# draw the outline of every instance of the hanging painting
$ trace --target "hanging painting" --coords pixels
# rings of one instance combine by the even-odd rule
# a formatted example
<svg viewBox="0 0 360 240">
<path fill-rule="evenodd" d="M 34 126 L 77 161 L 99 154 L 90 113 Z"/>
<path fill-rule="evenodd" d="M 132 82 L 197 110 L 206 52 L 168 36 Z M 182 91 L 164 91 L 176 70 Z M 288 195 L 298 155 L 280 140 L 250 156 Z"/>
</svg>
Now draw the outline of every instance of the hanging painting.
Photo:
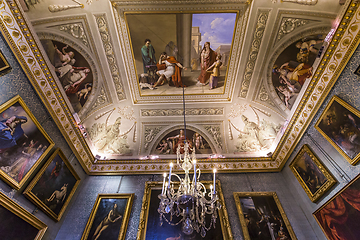
<svg viewBox="0 0 360 240">
<path fill-rule="evenodd" d="M 40 164 L 42 160 L 49 152 L 54 145 L 54 143 L 46 133 L 39 123 L 30 111 L 20 96 L 17 96 L 0 106 L 0 125 L 1 129 L 0 134 L 0 177 L 11 186 L 17 190 L 20 189 L 29 178 L 34 171 Z"/>
<path fill-rule="evenodd" d="M 79 112 L 89 97 L 92 90 L 93 84 L 93 75 L 90 69 L 90 66 L 87 60 L 76 50 L 70 46 L 61 42 L 53 40 L 47 40 L 43 39 L 41 42 L 45 50 L 64 91 L 72 106 L 75 112 Z"/>
<path fill-rule="evenodd" d="M 125 238 L 133 201 L 134 197 L 134 194 L 99 194 L 94 205 L 87 224 L 82 237 L 81 240 L 104 239 L 111 239 L 124 240 Z"/>
<path fill-rule="evenodd" d="M 26 240 L 41 240 L 47 229 L 47 226 L 37 218 L 28 212 L 1 192 L 0 193 L 0 238 L 4 240 L 13 240 L 17 239 Z"/>
<path fill-rule="evenodd" d="M 345 158 L 350 164 L 355 165 L 360 158 L 360 132 L 359 128 L 360 124 L 360 112 L 356 109 L 338 97 L 337 96 L 333 96 L 319 119 L 315 125 L 315 127 Z"/>
<path fill-rule="evenodd" d="M 234 197 L 238 212 L 243 233 L 246 240 L 253 240 L 257 239 L 262 240 L 285 239 L 290 239 L 294 240 L 297 239 L 275 192 L 234 192 Z"/>
<path fill-rule="evenodd" d="M 226 82 L 226 70 L 229 63 L 232 42 L 237 16 L 237 12 L 197 13 L 192 13 L 164 13 L 160 14 L 156 13 L 130 13 L 126 14 L 126 20 L 128 27 L 133 53 L 137 75 L 142 95 L 168 95 L 181 94 L 181 86 L 187 86 L 187 92 L 194 94 L 202 94 L 223 93 Z"/>
<path fill-rule="evenodd" d="M 215 223 L 215 228 L 212 226 L 209 231 L 207 231 L 204 238 L 198 233 L 195 231 L 189 235 L 184 234 L 181 229 L 181 224 L 174 226 L 168 224 L 165 219 L 160 227 L 160 220 L 158 211 L 160 200 L 158 197 L 162 190 L 162 182 L 146 182 L 144 195 L 137 236 L 137 240 L 150 239 L 183 239 L 187 240 L 198 239 L 209 240 L 213 239 L 222 240 L 231 240 L 233 238 L 229 224 L 229 220 L 222 191 L 221 188 L 220 181 L 216 181 L 216 187 L 220 203 L 222 207 L 218 211 L 218 216 Z M 212 181 L 201 181 L 209 191 Z M 208 228 L 210 224 L 210 218 L 206 219 Z M 181 220 L 179 217 L 173 220 Z"/>
<path fill-rule="evenodd" d="M 7 73 L 10 68 L 10 66 L 5 57 L 0 50 L 0 76 L 1 76 Z"/>
<path fill-rule="evenodd" d="M 79 177 L 61 150 L 58 148 L 51 156 L 35 177 L 24 191 L 25 196 L 28 198 L 43 211 L 56 221 L 60 220 L 80 182 L 80 178 Z"/>
<path fill-rule="evenodd" d="M 289 166 L 292 171 L 297 179 L 311 200 L 311 201 L 315 202 L 327 191 L 336 183 L 336 180 L 310 149 L 309 145 L 304 145 L 290 164 Z"/>
<path fill-rule="evenodd" d="M 327 239 L 332 240 L 342 239 L 345 240 L 355 240 L 359 238 L 360 234 L 360 205 L 359 201 L 360 195 L 360 183 L 359 179 L 360 175 L 359 175 L 354 179 L 341 190 L 333 197 L 317 210 L 313 214 L 313 215 L 323 231 L 327 238 Z"/>
</svg>

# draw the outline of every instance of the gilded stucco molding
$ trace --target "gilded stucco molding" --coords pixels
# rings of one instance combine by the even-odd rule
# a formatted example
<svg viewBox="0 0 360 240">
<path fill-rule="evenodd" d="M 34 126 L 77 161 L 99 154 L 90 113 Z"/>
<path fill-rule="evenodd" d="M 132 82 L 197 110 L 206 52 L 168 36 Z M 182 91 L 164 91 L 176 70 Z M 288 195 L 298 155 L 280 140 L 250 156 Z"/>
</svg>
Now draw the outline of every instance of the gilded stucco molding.
<svg viewBox="0 0 360 240">
<path fill-rule="evenodd" d="M 64 32 L 65 32 L 75 38 L 80 40 L 85 46 L 89 47 L 89 42 L 85 33 L 85 29 L 82 23 L 72 23 L 68 24 L 65 24 L 54 27 L 52 27 Z"/>
<path fill-rule="evenodd" d="M 229 5 L 224 2 L 218 4 L 205 5 L 200 1 L 191 1 L 191 5 L 186 4 L 182 0 L 173 5 L 166 1 L 166 5 L 161 1 L 149 2 L 150 6 L 141 2 L 135 2 L 111 1 L 113 9 L 114 17 L 118 32 L 118 38 L 120 42 L 122 54 L 124 57 L 124 69 L 126 73 L 134 103 L 164 103 L 169 101 L 182 102 L 182 94 L 172 95 L 142 95 L 139 88 L 135 65 L 128 28 L 126 20 L 126 14 L 143 12 L 144 13 L 150 13 L 195 12 L 209 12 L 213 11 L 234 12 L 238 13 L 228 68 L 227 69 L 226 79 L 230 79 L 224 85 L 224 92 L 221 94 L 190 94 L 186 96 L 187 101 L 200 101 L 207 102 L 220 101 L 227 102 L 231 100 L 235 81 L 230 80 L 236 78 L 239 65 L 241 50 L 245 36 L 246 26 L 250 12 L 251 1 Z"/>
<path fill-rule="evenodd" d="M 318 21 L 306 19 L 302 19 L 289 17 L 284 17 L 281 21 L 277 36 L 276 37 L 276 41 L 278 41 L 282 39 L 283 37 L 292 32 L 296 29 L 302 26 L 306 25 L 310 23 L 318 22 Z"/>
<path fill-rule="evenodd" d="M 183 109 L 178 108 L 180 109 L 141 109 L 141 116 L 145 117 L 160 116 L 179 116 L 183 115 Z M 185 115 L 189 116 L 192 115 L 196 116 L 217 115 L 223 115 L 224 113 L 224 108 L 189 108 L 185 109 Z"/>
<path fill-rule="evenodd" d="M 241 86 L 239 97 L 246 98 L 254 70 L 255 65 L 258 53 L 260 48 L 267 22 L 270 11 L 271 10 L 260 10 L 257 16 L 257 22 L 256 26 L 251 43 L 251 46 L 249 55 L 244 74 L 243 80 Z"/>
<path fill-rule="evenodd" d="M 276 106 L 275 104 L 270 97 L 266 88 L 264 85 L 262 85 L 259 92 L 258 91 L 257 99 L 264 103 L 266 103 L 274 107 Z"/>
<path fill-rule="evenodd" d="M 203 126 L 212 137 L 212 138 L 217 146 L 219 147 L 217 148 L 223 149 L 221 134 L 221 131 L 220 126 L 209 125 L 205 125 Z"/>
<path fill-rule="evenodd" d="M 295 113 L 290 121 L 289 125 L 276 150 L 274 153 L 274 158 L 276 165 L 280 168 L 285 165 L 286 161 L 299 141 L 329 92 L 352 55 L 359 43 L 360 37 L 359 27 L 360 23 L 360 9 L 354 0 L 349 6 L 332 39 L 316 72 L 312 78 L 304 98 L 297 108 Z"/>
<path fill-rule="evenodd" d="M 119 101 L 126 99 L 125 92 L 123 86 L 122 80 L 120 79 L 118 63 L 114 54 L 112 41 L 108 28 L 105 16 L 105 14 L 101 15 L 95 15 L 96 21 L 103 45 L 103 49 L 106 55 L 107 60 L 110 70 L 114 85 L 115 85 L 116 93 Z"/>
<path fill-rule="evenodd" d="M 305 5 L 316 5 L 318 1 L 319 0 L 282 0 L 282 2 L 288 2 L 300 4 Z"/>
<path fill-rule="evenodd" d="M 103 86 L 102 86 L 98 95 L 97 96 L 96 101 L 91 103 L 91 108 L 90 106 L 89 112 L 93 111 L 98 108 L 102 106 L 106 105 L 110 103 L 106 93 Z"/>
<path fill-rule="evenodd" d="M 145 144 L 144 145 L 144 149 L 147 150 L 149 146 L 149 145 L 154 139 L 157 134 L 161 131 L 162 127 L 158 126 L 159 127 L 151 126 L 153 127 L 145 126 L 144 136 L 144 140 Z"/>
<path fill-rule="evenodd" d="M 93 157 L 84 140 L 79 129 L 75 125 L 72 115 L 67 106 L 61 94 L 58 89 L 54 79 L 44 58 L 38 46 L 38 42 L 33 39 L 35 33 L 30 31 L 27 22 L 22 15 L 18 5 L 15 1 L 10 0 L 0 2 L 0 10 L 1 30 L 4 37 L 8 43 L 35 89 L 42 100 L 79 161 L 87 172 L 91 165 L 91 161 Z"/>
</svg>

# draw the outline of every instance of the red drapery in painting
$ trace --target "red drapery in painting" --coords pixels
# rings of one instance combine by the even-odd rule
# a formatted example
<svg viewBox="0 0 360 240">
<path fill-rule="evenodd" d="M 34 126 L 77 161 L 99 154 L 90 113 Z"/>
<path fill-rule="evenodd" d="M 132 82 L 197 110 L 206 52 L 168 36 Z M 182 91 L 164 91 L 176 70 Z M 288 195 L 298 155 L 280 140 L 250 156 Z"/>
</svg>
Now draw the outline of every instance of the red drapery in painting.
<svg viewBox="0 0 360 240">
<path fill-rule="evenodd" d="M 360 230 L 348 225 L 359 221 L 360 213 L 360 190 L 348 188 L 335 198 L 322 209 L 317 213 L 315 215 L 325 232 L 329 239 L 334 240 L 355 240 L 359 239 L 358 233 Z"/>
</svg>

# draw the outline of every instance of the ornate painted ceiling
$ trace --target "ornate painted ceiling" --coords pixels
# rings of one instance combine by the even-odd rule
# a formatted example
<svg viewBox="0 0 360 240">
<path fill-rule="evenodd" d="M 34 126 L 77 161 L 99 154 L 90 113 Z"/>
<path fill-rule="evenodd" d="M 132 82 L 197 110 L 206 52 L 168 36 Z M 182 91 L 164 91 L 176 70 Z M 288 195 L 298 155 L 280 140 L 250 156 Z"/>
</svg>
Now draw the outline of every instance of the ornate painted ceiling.
<svg viewBox="0 0 360 240">
<path fill-rule="evenodd" d="M 222 172 L 257 171 L 277 171 L 281 169 L 294 147 L 348 60 L 358 41 L 359 10 L 357 1 L 313 0 L 272 0 L 238 1 L 206 0 L 113 1 L 69 0 L 58 1 L 50 0 L 23 0 L 19 5 L 13 1 L 1 1 L 2 30 L 35 87 L 85 170 L 90 174 L 108 174 L 161 173 L 176 156 L 176 148 L 185 136 L 195 149 L 199 166 L 203 171 L 216 167 Z M 163 51 L 170 57 L 161 68 L 155 67 Z M 182 92 L 185 84 L 186 132 L 181 131 L 184 127 Z M 169 76 L 160 77 L 155 73 L 162 68 L 167 72 L 174 70 Z M 216 75 L 214 68 L 221 76 L 208 78 L 210 74 Z M 204 47 L 206 42 L 210 42 L 210 49 Z"/>
</svg>

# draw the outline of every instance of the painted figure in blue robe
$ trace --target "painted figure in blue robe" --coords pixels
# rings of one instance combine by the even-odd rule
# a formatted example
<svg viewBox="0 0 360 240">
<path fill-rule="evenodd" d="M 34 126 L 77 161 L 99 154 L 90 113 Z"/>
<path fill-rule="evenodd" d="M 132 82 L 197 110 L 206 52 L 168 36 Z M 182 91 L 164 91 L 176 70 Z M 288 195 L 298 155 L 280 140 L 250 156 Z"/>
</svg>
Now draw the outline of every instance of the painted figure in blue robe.
<svg viewBox="0 0 360 240">
<path fill-rule="evenodd" d="M 155 50 L 151 44 L 151 43 L 150 39 L 145 39 L 145 44 L 141 49 L 143 63 L 143 67 L 144 73 L 147 73 L 147 70 L 146 66 L 156 65 Z"/>
<path fill-rule="evenodd" d="M 27 118 L 24 116 L 12 116 L 6 120 L 2 120 L 0 123 L 0 150 L 4 150 L 14 146 L 17 145 L 17 141 L 23 136 L 25 135 L 26 136 L 23 130 L 21 125 L 27 122 Z"/>
</svg>

